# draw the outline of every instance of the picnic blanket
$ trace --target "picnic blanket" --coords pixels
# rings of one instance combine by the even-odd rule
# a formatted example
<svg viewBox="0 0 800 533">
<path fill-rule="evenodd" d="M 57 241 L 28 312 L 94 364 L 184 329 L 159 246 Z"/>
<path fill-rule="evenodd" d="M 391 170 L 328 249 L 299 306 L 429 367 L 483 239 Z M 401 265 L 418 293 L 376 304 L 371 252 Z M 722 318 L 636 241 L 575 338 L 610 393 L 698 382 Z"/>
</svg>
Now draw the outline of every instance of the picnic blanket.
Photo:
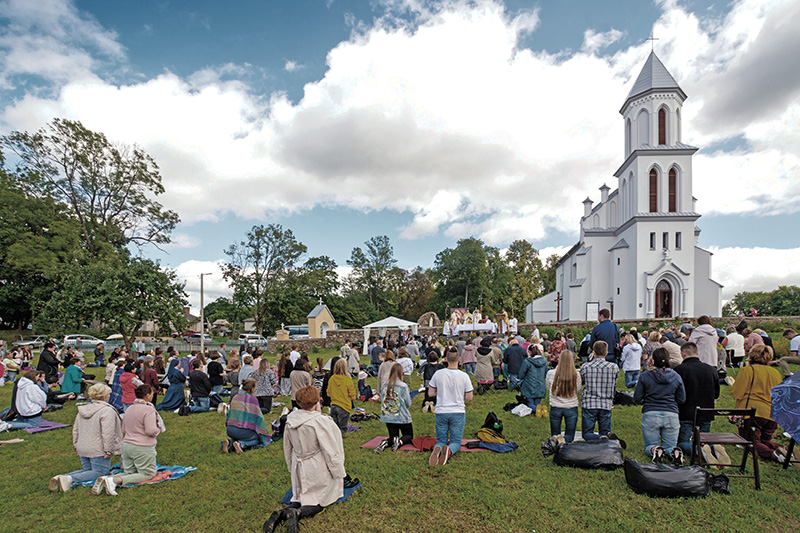
<svg viewBox="0 0 800 533">
<path fill-rule="evenodd" d="M 352 487 L 344 489 L 343 496 L 334 503 L 339 503 L 343 502 L 356 490 L 361 487 L 360 481 L 358 484 Z M 282 504 L 286 505 L 290 504 L 293 496 L 293 492 L 291 487 L 281 500 Z"/>
<path fill-rule="evenodd" d="M 409 395 L 412 400 L 416 395 L 418 395 L 420 391 L 418 390 L 413 390 L 415 391 L 411 391 Z"/>
<path fill-rule="evenodd" d="M 60 428 L 71 427 L 68 425 L 49 421 L 42 419 L 40 422 L 40 426 L 36 428 L 25 428 L 25 431 L 31 434 Z"/>
<path fill-rule="evenodd" d="M 137 485 L 153 484 L 165 481 L 178 479 L 186 475 L 187 473 L 197 469 L 194 467 L 187 467 L 175 465 L 169 466 L 163 466 L 157 463 L 157 472 L 154 477 Z M 120 463 L 116 463 L 115 465 L 112 465 L 109 475 L 117 475 L 123 473 Z M 94 481 L 81 482 L 81 485 L 90 487 L 94 485 Z"/>
<path fill-rule="evenodd" d="M 471 449 L 466 447 L 466 443 L 478 441 L 475 439 L 462 439 L 460 450 L 462 452 L 478 452 L 489 451 L 482 448 Z M 360 446 L 362 448 L 376 448 L 379 443 L 389 437 L 379 437 L 374 438 Z M 410 451 L 421 451 L 412 444 L 407 444 L 400 447 L 401 450 Z"/>
</svg>

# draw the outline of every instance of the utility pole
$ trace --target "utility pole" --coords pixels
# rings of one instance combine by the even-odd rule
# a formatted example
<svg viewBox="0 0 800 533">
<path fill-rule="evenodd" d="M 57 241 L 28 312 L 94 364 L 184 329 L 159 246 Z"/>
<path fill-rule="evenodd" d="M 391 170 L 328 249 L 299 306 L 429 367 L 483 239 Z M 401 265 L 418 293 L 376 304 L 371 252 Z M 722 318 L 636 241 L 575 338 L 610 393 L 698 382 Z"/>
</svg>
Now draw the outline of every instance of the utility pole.
<svg viewBox="0 0 800 533">
<path fill-rule="evenodd" d="M 204 337 L 205 333 L 204 302 L 204 276 L 208 276 L 213 275 L 210 273 L 200 273 L 200 320 L 201 324 L 200 335 L 200 353 L 205 356 L 205 341 Z"/>
</svg>

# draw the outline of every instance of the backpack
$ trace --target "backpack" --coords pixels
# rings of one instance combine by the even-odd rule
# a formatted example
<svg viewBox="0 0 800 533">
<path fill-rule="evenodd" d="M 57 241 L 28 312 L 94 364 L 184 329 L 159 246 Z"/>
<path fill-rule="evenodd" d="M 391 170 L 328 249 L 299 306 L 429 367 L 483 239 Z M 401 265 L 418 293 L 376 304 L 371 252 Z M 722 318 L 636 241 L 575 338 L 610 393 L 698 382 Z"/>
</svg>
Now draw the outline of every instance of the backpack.
<svg viewBox="0 0 800 533">
<path fill-rule="evenodd" d="M 502 434 L 495 430 L 490 428 L 483 427 L 478 431 L 477 435 L 479 440 L 483 442 L 504 444 L 508 441 L 502 436 Z"/>
<path fill-rule="evenodd" d="M 502 436 L 503 428 L 503 423 L 493 411 L 488 413 L 484 422 L 482 428 L 490 429 Z"/>
</svg>

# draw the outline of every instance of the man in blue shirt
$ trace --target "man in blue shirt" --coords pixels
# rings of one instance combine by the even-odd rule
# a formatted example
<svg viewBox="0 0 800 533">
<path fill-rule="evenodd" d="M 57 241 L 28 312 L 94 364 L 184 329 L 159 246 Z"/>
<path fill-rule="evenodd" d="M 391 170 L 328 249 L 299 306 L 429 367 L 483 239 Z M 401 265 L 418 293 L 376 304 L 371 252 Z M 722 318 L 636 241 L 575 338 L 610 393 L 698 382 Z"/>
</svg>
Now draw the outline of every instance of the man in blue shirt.
<svg viewBox="0 0 800 533">
<path fill-rule="evenodd" d="M 602 341 L 606 343 L 608 351 L 605 359 L 616 364 L 617 360 L 615 349 L 619 347 L 619 328 L 610 319 L 610 311 L 607 309 L 600 309 L 598 317 L 599 323 L 592 329 L 590 343 L 591 348 L 598 341 Z"/>
<path fill-rule="evenodd" d="M 513 389 L 518 389 L 521 385 L 518 375 L 523 362 L 527 355 L 525 350 L 518 343 L 516 339 L 512 337 L 509 342 L 509 346 L 503 353 L 503 361 L 509 382 L 509 386 Z"/>
</svg>

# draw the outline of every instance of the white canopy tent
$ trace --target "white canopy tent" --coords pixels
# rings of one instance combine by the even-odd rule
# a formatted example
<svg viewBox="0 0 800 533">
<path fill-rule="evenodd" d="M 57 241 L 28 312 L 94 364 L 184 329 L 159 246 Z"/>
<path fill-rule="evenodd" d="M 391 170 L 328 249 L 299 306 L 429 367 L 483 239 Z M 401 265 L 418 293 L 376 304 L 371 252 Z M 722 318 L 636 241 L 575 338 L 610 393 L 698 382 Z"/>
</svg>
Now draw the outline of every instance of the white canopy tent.
<svg viewBox="0 0 800 533">
<path fill-rule="evenodd" d="M 370 333 L 372 329 L 377 329 L 381 337 L 386 336 L 386 330 L 390 328 L 396 328 L 401 330 L 405 330 L 410 328 L 413 334 L 417 336 L 419 324 L 391 316 L 363 327 L 364 333 L 363 354 L 367 354 L 367 349 L 369 342 Z"/>
</svg>

